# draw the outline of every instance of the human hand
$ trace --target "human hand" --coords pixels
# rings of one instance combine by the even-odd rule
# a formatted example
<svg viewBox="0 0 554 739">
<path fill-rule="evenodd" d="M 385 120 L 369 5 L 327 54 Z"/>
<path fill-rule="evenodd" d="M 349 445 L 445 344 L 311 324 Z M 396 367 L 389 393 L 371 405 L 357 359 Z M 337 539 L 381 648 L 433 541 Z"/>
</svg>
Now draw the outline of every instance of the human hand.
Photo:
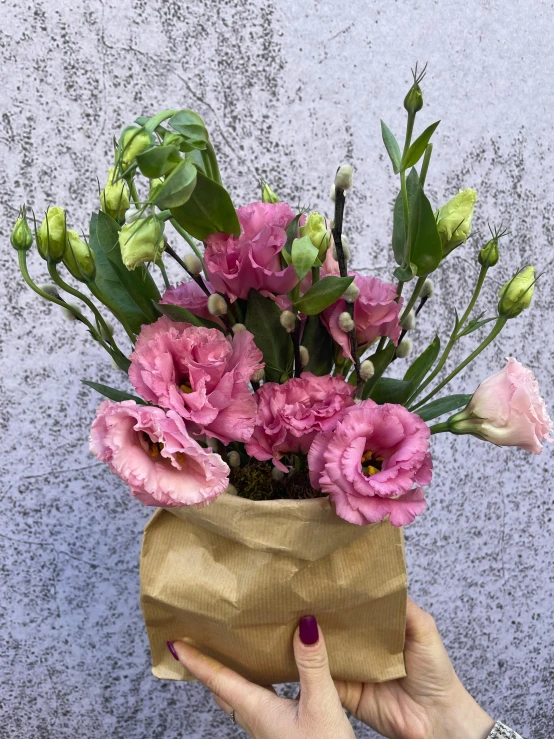
<svg viewBox="0 0 554 739">
<path fill-rule="evenodd" d="M 340 702 L 338 694 L 330 674 L 324 639 L 313 616 L 302 619 L 293 639 L 293 646 L 300 679 L 301 692 L 298 701 L 278 697 L 272 687 L 264 688 L 252 683 L 214 660 L 204 655 L 195 648 L 183 642 L 175 642 L 170 650 L 191 673 L 213 692 L 218 705 L 250 734 L 253 739 L 355 739 L 355 734 Z"/>
<path fill-rule="evenodd" d="M 441 739 L 448 737 L 459 739 L 486 739 L 495 723 L 469 694 L 462 685 L 454 670 L 432 617 L 409 599 L 407 613 L 405 653 L 405 660 L 407 677 L 383 683 L 368 684 L 334 681 L 342 703 L 355 717 L 390 739 Z"/>
</svg>

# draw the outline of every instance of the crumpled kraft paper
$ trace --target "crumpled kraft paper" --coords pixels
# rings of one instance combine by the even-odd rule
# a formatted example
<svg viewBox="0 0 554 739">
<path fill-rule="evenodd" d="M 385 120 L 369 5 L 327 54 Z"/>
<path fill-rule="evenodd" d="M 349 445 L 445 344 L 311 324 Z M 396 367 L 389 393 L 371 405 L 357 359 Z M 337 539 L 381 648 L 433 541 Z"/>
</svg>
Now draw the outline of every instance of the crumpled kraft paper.
<svg viewBox="0 0 554 739">
<path fill-rule="evenodd" d="M 224 494 L 213 503 L 199 510 L 190 507 L 158 509 L 145 528 L 141 559 L 141 602 L 152 653 L 153 674 L 161 679 L 192 680 L 192 676 L 170 655 L 165 642 L 188 639 L 199 649 L 258 684 L 298 681 L 292 646 L 293 633 L 303 615 L 315 615 L 325 635 L 332 675 L 336 679 L 377 682 L 405 676 L 403 655 L 407 590 L 403 531 L 384 522 L 363 528 L 338 518 L 327 499 L 255 501 Z"/>
</svg>

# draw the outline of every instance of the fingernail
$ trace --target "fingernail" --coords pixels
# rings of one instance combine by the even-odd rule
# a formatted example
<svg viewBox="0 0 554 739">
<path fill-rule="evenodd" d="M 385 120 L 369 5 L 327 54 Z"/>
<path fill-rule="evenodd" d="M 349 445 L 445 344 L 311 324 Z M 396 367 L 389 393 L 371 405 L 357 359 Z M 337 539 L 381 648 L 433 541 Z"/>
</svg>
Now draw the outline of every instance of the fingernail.
<svg viewBox="0 0 554 739">
<path fill-rule="evenodd" d="M 179 658 L 177 654 L 173 644 L 171 641 L 167 641 L 166 643 L 169 650 L 175 660 L 179 661 Z"/>
<path fill-rule="evenodd" d="M 317 622 L 315 616 L 307 616 L 300 619 L 299 626 L 299 635 L 300 639 L 304 645 L 314 645 L 319 640 L 319 634 Z"/>
</svg>

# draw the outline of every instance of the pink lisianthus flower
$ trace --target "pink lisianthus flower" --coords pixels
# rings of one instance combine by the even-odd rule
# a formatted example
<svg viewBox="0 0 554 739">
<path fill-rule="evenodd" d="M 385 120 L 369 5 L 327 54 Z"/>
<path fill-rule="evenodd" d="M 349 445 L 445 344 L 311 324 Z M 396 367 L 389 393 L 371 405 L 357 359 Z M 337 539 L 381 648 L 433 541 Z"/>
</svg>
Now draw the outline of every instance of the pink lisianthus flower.
<svg viewBox="0 0 554 739">
<path fill-rule="evenodd" d="M 272 203 L 255 202 L 236 210 L 241 227 L 241 233 L 238 238 L 221 233 L 207 237 L 204 255 L 204 261 L 210 281 L 216 291 L 245 300 L 252 288 L 266 295 L 285 295 L 298 283 L 294 267 L 290 265 L 283 269 L 280 254 L 287 240 L 286 229 L 296 215 L 289 206 L 284 202 Z"/>
<path fill-rule="evenodd" d="M 511 356 L 504 368 L 481 383 L 466 408 L 451 418 L 448 423 L 451 431 L 455 433 L 470 433 L 484 440 L 502 446 L 516 446 L 538 455 L 542 452 L 541 441 L 554 442 L 550 434 L 553 428 L 553 423 L 549 416 L 536 379 L 531 371 Z"/>
<path fill-rule="evenodd" d="M 373 400 L 367 400 L 345 410 L 343 416 L 334 430 L 321 433 L 315 437 L 308 454 L 311 486 L 329 494 L 339 516 L 352 523 L 362 525 L 378 522 L 388 517 L 393 526 L 402 526 L 411 523 L 426 507 L 423 490 L 413 486 L 429 484 L 432 476 L 432 461 L 428 450 L 430 433 L 429 427 L 416 415 L 399 405 L 387 404 L 378 406 Z"/>
<path fill-rule="evenodd" d="M 354 282 L 359 289 L 360 293 L 354 304 L 354 320 L 358 345 L 362 350 L 373 342 L 379 337 L 387 337 L 397 344 L 401 331 L 399 323 L 399 317 L 403 302 L 402 297 L 396 302 L 397 293 L 395 285 L 384 282 L 373 276 L 363 276 L 355 273 Z M 346 303 L 345 299 L 340 299 L 322 312 L 322 318 L 333 339 L 341 346 L 343 355 L 351 359 L 350 343 L 348 335 L 339 328 L 339 315 L 346 310 Z"/>
<path fill-rule="evenodd" d="M 344 409 L 354 404 L 353 395 L 354 387 L 345 382 L 341 377 L 316 376 L 309 372 L 303 372 L 300 378 L 293 378 L 282 384 L 274 383 L 266 383 L 255 393 L 258 404 L 258 422 L 250 440 L 246 445 L 247 454 L 261 460 L 273 460 L 274 466 L 286 472 L 287 468 L 280 460 L 284 455 L 294 453 L 307 454 L 311 444 L 317 433 L 334 428 Z"/>
<path fill-rule="evenodd" d="M 130 486 L 132 494 L 146 505 L 166 507 L 207 504 L 223 493 L 229 484 L 229 468 L 219 455 L 202 447 L 188 435 L 183 418 L 172 411 L 165 412 L 160 408 L 137 405 L 132 399 L 116 403 L 106 400 L 100 406 L 91 428 L 89 448 L 92 453 Z"/>
<path fill-rule="evenodd" d="M 223 327 L 223 323 L 220 318 L 213 316 L 208 309 L 208 297 L 194 280 L 183 281 L 179 286 L 172 286 L 167 289 L 160 300 L 160 304 L 167 304 L 179 306 L 187 309 L 194 315 L 211 321 L 217 323 Z"/>
<path fill-rule="evenodd" d="M 248 386 L 251 376 L 264 366 L 262 353 L 256 346 L 251 332 L 241 331 L 229 339 L 216 329 L 210 329 L 172 321 L 163 316 L 154 324 L 143 326 L 131 358 L 129 377 L 137 392 L 146 400 L 176 412 L 188 422 L 189 429 L 194 435 L 206 434 L 227 443 L 231 441 L 247 441 L 251 436 L 257 417 L 256 401 Z"/>
</svg>

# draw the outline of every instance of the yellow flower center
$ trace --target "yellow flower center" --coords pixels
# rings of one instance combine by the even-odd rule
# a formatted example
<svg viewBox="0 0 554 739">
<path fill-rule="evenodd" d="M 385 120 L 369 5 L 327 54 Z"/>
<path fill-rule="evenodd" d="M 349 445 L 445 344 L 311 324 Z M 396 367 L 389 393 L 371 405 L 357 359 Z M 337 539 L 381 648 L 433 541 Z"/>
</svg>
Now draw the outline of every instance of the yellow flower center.
<svg viewBox="0 0 554 739">
<path fill-rule="evenodd" d="M 362 471 L 365 476 L 371 476 L 381 471 L 382 461 L 383 463 L 383 457 L 379 456 L 374 456 L 374 454 L 371 450 L 367 450 L 362 457 L 361 462 L 362 467 Z"/>
<path fill-rule="evenodd" d="M 188 394 L 192 393 L 193 392 L 192 388 L 188 382 L 188 381 L 181 384 L 180 383 L 179 388 L 183 393 Z"/>
<path fill-rule="evenodd" d="M 154 442 L 149 436 L 146 432 L 142 432 L 143 439 L 146 444 L 147 449 L 146 450 L 149 455 L 154 459 L 160 456 L 160 454 L 164 447 L 164 444 L 160 442 Z"/>
</svg>

